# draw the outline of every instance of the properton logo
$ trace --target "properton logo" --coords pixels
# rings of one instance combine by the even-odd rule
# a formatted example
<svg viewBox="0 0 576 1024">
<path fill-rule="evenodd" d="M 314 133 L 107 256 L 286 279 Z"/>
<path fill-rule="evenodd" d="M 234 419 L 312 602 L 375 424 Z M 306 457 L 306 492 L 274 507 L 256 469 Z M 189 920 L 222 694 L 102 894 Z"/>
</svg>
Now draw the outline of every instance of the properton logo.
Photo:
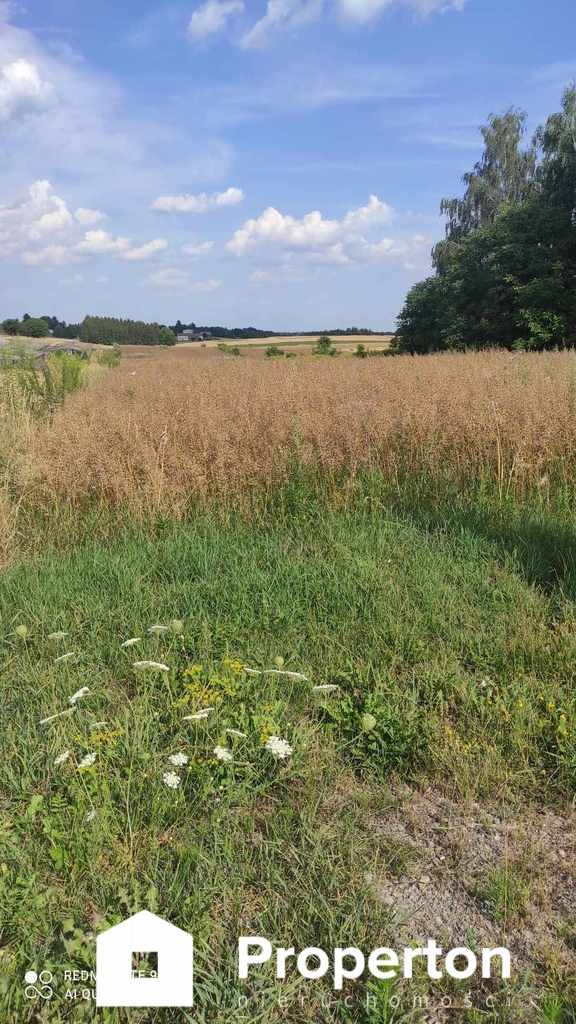
<svg viewBox="0 0 576 1024">
<path fill-rule="evenodd" d="M 142 911 L 100 934 L 97 939 L 96 970 L 96 1006 L 101 1007 L 193 1007 L 193 940 L 191 935 L 148 911 Z M 141 969 L 143 964 L 148 965 L 146 970 Z"/>
<path fill-rule="evenodd" d="M 355 946 L 334 948 L 331 959 L 324 949 L 316 947 L 308 947 L 297 953 L 294 947 L 279 947 L 274 951 L 276 979 L 285 979 L 288 960 L 295 960 L 296 971 L 305 979 L 318 979 L 331 972 L 334 990 L 341 990 L 345 980 L 359 978 L 367 968 L 372 976 L 379 979 L 412 978 L 414 959 L 425 958 L 427 974 L 431 980 L 441 980 L 445 973 L 455 979 L 468 979 L 478 972 L 478 956 L 467 947 L 456 947 L 446 953 L 444 959 L 444 972 L 437 964 L 444 951 L 434 939 L 428 939 L 426 946 L 417 948 L 405 947 L 400 955 L 389 947 L 379 947 L 370 952 L 368 957 Z M 273 947 L 268 939 L 260 936 L 240 937 L 238 946 L 239 977 L 247 980 L 251 967 L 269 962 L 273 955 Z M 511 959 L 509 950 L 503 947 L 481 949 L 481 978 L 486 979 L 492 977 L 493 960 L 500 961 L 495 975 L 508 980 L 511 974 Z"/>
<path fill-rule="evenodd" d="M 193 1007 L 193 940 L 191 935 L 147 911 L 143 911 L 97 936 L 96 1005 L 100 1007 Z M 329 954 L 320 947 L 309 946 L 297 952 L 295 947 L 274 947 L 267 938 L 260 936 L 241 936 L 238 941 L 238 977 L 245 981 L 255 968 L 274 960 L 276 979 L 286 979 L 288 966 L 293 967 L 304 979 L 317 980 L 330 973 L 334 990 L 341 991 L 346 981 L 360 978 L 366 971 L 376 979 L 413 978 L 414 960 L 423 960 L 428 977 L 433 981 L 440 980 L 446 975 L 457 980 L 466 980 L 479 973 L 483 979 L 498 977 L 509 980 L 511 973 L 511 955 L 505 947 L 481 948 L 480 957 L 468 947 L 456 947 L 445 952 L 431 937 L 423 947 L 405 947 L 400 953 L 388 947 L 379 947 L 366 954 L 355 946 L 337 947 Z"/>
</svg>

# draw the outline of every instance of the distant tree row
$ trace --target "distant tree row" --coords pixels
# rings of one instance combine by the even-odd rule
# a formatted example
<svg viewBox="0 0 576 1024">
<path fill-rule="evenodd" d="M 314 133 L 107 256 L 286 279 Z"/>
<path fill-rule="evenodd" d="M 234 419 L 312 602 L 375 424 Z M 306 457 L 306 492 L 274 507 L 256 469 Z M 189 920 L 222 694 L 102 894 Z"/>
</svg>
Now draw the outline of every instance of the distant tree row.
<svg viewBox="0 0 576 1024">
<path fill-rule="evenodd" d="M 188 330 L 209 333 L 216 338 L 245 339 L 268 337 L 275 332 L 273 332 L 257 329 L 253 327 L 239 328 L 228 328 L 221 326 L 201 326 L 197 325 L 193 322 L 185 324 L 179 320 L 169 328 L 176 335 L 181 334 L 183 331 Z"/>
<path fill-rule="evenodd" d="M 528 146 L 522 147 L 527 115 L 513 108 L 501 116 L 492 116 L 482 131 L 485 149 L 481 159 L 464 178 L 465 189 L 463 197 L 442 200 L 441 211 L 447 218 L 446 236 L 433 250 L 434 275 L 412 287 L 399 318 L 395 346 L 398 351 L 417 352 L 489 347 L 529 349 L 576 346 L 576 85 L 565 90 L 561 111 L 550 115 Z"/>
<path fill-rule="evenodd" d="M 175 345 L 175 337 L 173 333 L 168 327 L 155 323 L 148 323 L 126 319 L 119 319 L 111 317 L 87 316 L 80 326 L 79 336 L 82 341 L 108 345 Z"/>
<path fill-rule="evenodd" d="M 10 318 L 3 321 L 1 326 L 4 333 L 11 336 L 20 335 L 29 337 L 40 338 L 50 335 L 60 338 L 78 338 L 80 324 L 68 324 L 64 321 L 60 321 L 57 317 L 51 316 L 33 317 L 26 312 L 21 319 Z"/>
<path fill-rule="evenodd" d="M 258 329 L 253 327 L 237 328 L 228 328 L 221 326 L 200 326 L 194 323 L 185 324 L 179 320 L 169 328 L 176 335 L 180 334 L 185 330 L 192 330 L 209 333 L 216 338 L 245 339 L 256 339 L 270 337 L 285 337 L 287 333 L 295 337 L 317 337 L 319 332 L 315 331 L 291 332 L 282 332 Z M 344 329 L 340 328 L 320 333 L 338 336 L 357 335 L 370 335 L 382 333 L 366 328 L 349 327 Z"/>
</svg>

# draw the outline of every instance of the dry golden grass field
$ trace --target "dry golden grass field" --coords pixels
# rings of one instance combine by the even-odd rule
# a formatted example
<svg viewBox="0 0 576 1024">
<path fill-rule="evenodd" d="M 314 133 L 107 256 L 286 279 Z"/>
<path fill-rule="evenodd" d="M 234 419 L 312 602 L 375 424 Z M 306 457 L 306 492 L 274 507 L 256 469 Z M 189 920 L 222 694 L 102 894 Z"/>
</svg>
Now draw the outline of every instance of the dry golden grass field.
<svg viewBox="0 0 576 1024">
<path fill-rule="evenodd" d="M 50 423 L 38 426 L 30 434 L 20 476 L 21 487 L 40 504 L 59 498 L 78 505 L 88 499 L 145 512 L 182 514 L 196 503 L 247 497 L 255 489 L 270 488 L 286 478 L 295 462 L 332 473 L 379 469 L 390 482 L 405 472 L 458 482 L 491 480 L 502 494 L 521 494 L 572 479 L 576 448 L 576 362 L 573 353 L 529 355 L 502 352 L 377 360 L 343 360 L 306 356 L 295 360 L 235 359 L 213 350 L 179 348 L 162 352 L 132 349 L 120 368 L 69 399 Z"/>
</svg>

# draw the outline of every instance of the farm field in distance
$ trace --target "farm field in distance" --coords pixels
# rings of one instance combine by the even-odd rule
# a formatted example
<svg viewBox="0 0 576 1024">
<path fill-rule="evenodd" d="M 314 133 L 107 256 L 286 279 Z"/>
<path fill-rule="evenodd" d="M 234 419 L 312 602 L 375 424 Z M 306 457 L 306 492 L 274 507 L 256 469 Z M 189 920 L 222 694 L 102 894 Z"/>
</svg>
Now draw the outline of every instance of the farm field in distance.
<svg viewBox="0 0 576 1024">
<path fill-rule="evenodd" d="M 576 356 L 571 351 L 531 354 L 501 351 L 376 359 L 333 359 L 302 350 L 295 359 L 239 358 L 194 342 L 168 349 L 125 347 L 119 367 L 94 366 L 48 415 L 0 369 L 0 612 L 3 790 L 0 794 L 0 1004 L 6 1024 L 93 1020 L 93 1007 L 58 988 L 39 1018 L 20 981 L 27 968 L 93 970 L 95 934 L 141 909 L 153 910 L 195 935 L 195 1011 L 104 1010 L 106 1024 L 145 1024 L 164 1021 L 367 1024 L 568 1024 L 576 1018 L 576 522 Z M 325 979 L 312 987 L 293 972 L 280 984 L 266 967 L 244 984 L 235 976 L 235 943 L 239 934 L 268 935 L 280 944 L 295 946 L 411 946 L 434 936 L 442 946 L 509 946 L 515 963 L 511 981 L 445 978 L 433 984 L 418 966 L 412 981 L 349 980 L 339 1001 Z M 377 347 L 372 336 L 339 342 Z"/>
<path fill-rule="evenodd" d="M 280 347 L 301 347 L 312 348 L 320 337 L 320 333 L 316 337 L 312 336 L 304 337 L 296 335 L 288 335 L 284 336 L 274 335 L 267 338 L 233 340 L 216 338 L 208 339 L 203 344 L 210 348 L 222 343 L 234 344 L 246 348 L 257 347 L 265 347 L 269 345 L 276 345 Z M 333 345 L 339 350 L 348 351 L 354 349 L 359 342 L 369 347 L 376 349 L 389 347 L 393 336 L 392 334 L 371 335 L 359 334 L 346 336 L 336 335 L 331 337 Z M 199 342 L 178 342 L 178 348 L 194 347 L 199 345 Z"/>
</svg>

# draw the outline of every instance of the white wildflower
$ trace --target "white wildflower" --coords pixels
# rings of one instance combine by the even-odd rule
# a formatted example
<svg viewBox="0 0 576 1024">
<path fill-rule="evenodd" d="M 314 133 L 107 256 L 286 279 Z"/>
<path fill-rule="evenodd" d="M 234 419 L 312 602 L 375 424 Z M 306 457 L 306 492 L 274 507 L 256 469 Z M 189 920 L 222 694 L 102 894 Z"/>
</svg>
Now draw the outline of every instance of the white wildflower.
<svg viewBox="0 0 576 1024">
<path fill-rule="evenodd" d="M 72 707 L 66 709 L 40 720 L 39 724 L 42 725 L 54 720 L 55 719 L 62 716 L 67 715 L 72 713 L 74 709 Z"/>
<path fill-rule="evenodd" d="M 170 763 L 176 766 L 183 766 L 187 764 L 189 759 L 188 756 L 181 752 L 171 755 L 168 759 Z"/>
<path fill-rule="evenodd" d="M 287 676 L 285 677 L 301 680 L 308 681 L 308 677 L 301 673 L 280 669 L 256 670 L 245 666 L 243 670 L 246 674 L 253 675 L 270 675 Z"/>
<path fill-rule="evenodd" d="M 126 640 L 121 644 L 121 648 L 128 648 L 135 645 L 143 639 L 140 637 L 134 637 Z"/>
<path fill-rule="evenodd" d="M 148 629 L 148 633 L 151 634 L 158 635 L 169 631 L 169 627 L 165 625 L 155 624 Z"/>
<path fill-rule="evenodd" d="M 81 688 L 68 698 L 70 704 L 74 705 L 77 701 L 85 696 L 90 692 L 88 687 L 85 686 Z"/>
<path fill-rule="evenodd" d="M 171 670 L 167 665 L 153 661 L 139 661 L 132 664 L 136 670 L 142 670 L 147 669 L 164 672 L 168 672 Z"/>
<path fill-rule="evenodd" d="M 69 634 L 63 631 L 56 631 L 48 634 L 47 640 L 60 640 L 66 638 Z"/>
<path fill-rule="evenodd" d="M 238 737 L 242 738 L 246 738 L 246 734 L 245 733 L 235 729 L 229 728 L 225 730 L 227 734 Z"/>
<path fill-rule="evenodd" d="M 321 685 L 316 685 L 312 687 L 312 692 L 331 692 L 339 689 L 340 687 L 335 684 L 319 684 Z"/>
<path fill-rule="evenodd" d="M 266 670 L 261 674 L 277 675 L 300 680 L 308 681 L 308 677 L 301 673 L 297 672 L 290 671 L 277 669 L 269 669 L 271 670 Z"/>
<path fill-rule="evenodd" d="M 215 709 L 212 707 L 202 709 L 195 713 L 190 715 L 184 716 L 183 721 L 194 721 L 207 719 L 209 715 Z"/>
<path fill-rule="evenodd" d="M 293 749 L 287 741 L 276 736 L 270 736 L 265 744 L 265 748 L 277 759 L 282 760 L 286 759 L 292 755 Z"/>
<path fill-rule="evenodd" d="M 105 721 L 92 722 L 91 725 L 91 729 L 96 729 L 101 728 L 104 726 L 108 724 L 106 719 Z"/>
<path fill-rule="evenodd" d="M 225 747 L 221 746 L 216 746 L 213 751 L 217 759 L 226 762 L 230 762 L 233 760 L 233 756 L 232 752 Z"/>
<path fill-rule="evenodd" d="M 180 785 L 181 780 L 179 775 L 172 771 L 170 771 L 163 774 L 163 780 L 165 785 L 170 788 L 175 789 Z"/>
<path fill-rule="evenodd" d="M 55 758 L 54 763 L 55 766 L 60 766 L 69 759 L 70 755 L 70 750 L 65 750 Z"/>
<path fill-rule="evenodd" d="M 68 652 L 55 658 L 55 663 L 64 662 L 62 661 L 68 660 L 76 656 L 78 652 Z"/>
<path fill-rule="evenodd" d="M 91 810 L 89 810 L 85 816 L 85 822 L 89 822 L 93 821 L 96 817 L 96 811 L 93 807 Z"/>
<path fill-rule="evenodd" d="M 84 769 L 90 767 L 95 763 L 97 756 L 97 752 L 90 752 L 83 757 L 78 766 L 78 769 Z"/>
</svg>

